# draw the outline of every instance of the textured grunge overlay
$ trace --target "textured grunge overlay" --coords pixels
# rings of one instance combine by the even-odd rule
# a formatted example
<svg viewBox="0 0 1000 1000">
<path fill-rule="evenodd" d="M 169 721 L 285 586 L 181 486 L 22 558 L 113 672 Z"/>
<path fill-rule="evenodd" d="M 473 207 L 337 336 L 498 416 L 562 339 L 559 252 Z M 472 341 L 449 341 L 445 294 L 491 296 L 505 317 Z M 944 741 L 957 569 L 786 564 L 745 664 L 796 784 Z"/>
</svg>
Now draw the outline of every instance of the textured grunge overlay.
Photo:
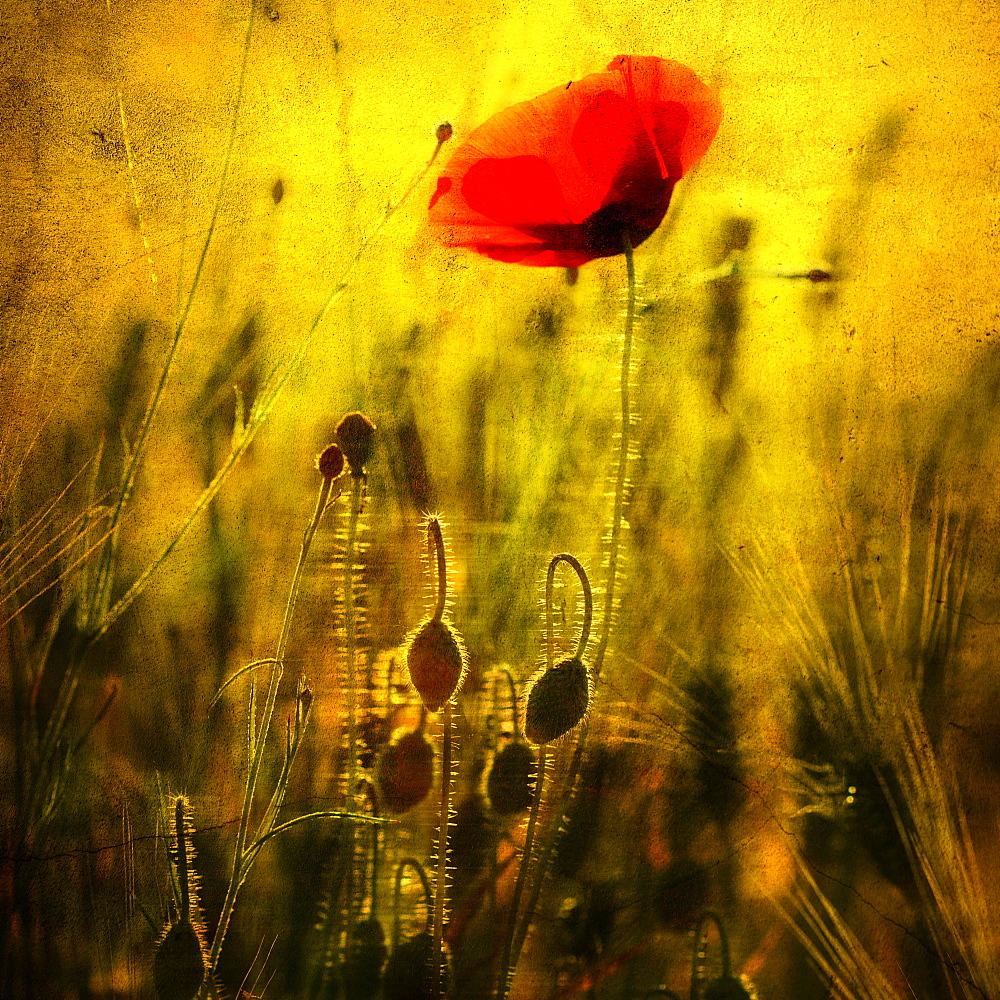
<svg viewBox="0 0 1000 1000">
<path fill-rule="evenodd" d="M 1000 997 L 998 745 L 1000 315 L 997 304 L 998 10 L 985 0 L 807 3 L 797 0 L 254 0 L 6 3 L 0 26 L 0 997 L 540 1000 L 692 997 L 696 1000 L 982 1000 Z M 680 70 L 653 93 L 659 59 Z"/>
</svg>

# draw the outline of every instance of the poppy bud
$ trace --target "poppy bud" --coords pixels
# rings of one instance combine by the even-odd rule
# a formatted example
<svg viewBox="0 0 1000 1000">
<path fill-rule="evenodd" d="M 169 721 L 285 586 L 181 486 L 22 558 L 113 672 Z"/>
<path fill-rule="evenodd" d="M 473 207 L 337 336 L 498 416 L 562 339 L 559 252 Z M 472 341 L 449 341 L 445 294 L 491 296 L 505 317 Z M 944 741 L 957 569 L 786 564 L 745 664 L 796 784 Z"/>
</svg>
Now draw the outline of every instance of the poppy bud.
<svg viewBox="0 0 1000 1000">
<path fill-rule="evenodd" d="M 702 995 L 703 1000 L 754 1000 L 754 993 L 749 990 L 740 979 L 727 975 L 715 980 L 706 987 Z"/>
<path fill-rule="evenodd" d="M 383 750 L 376 763 L 375 779 L 384 804 L 389 811 L 399 814 L 407 811 L 424 800 L 430 792 L 433 782 L 433 769 L 434 751 L 421 729 L 406 734 Z"/>
<path fill-rule="evenodd" d="M 672 861 L 657 878 L 654 890 L 654 908 L 659 919 L 669 928 L 680 931 L 688 930 L 705 907 L 710 893 L 710 882 L 708 872 L 705 867 L 690 858 L 683 857 Z"/>
<path fill-rule="evenodd" d="M 380 922 L 376 917 L 370 917 L 354 927 L 345 957 L 342 973 L 346 1000 L 372 1000 L 378 994 L 381 984 L 382 970 L 387 954 L 384 931 Z"/>
<path fill-rule="evenodd" d="M 386 965 L 384 979 L 384 1000 L 438 1000 L 439 996 L 447 996 L 447 987 L 438 992 L 434 990 L 433 957 L 433 938 L 430 932 L 424 930 L 398 945 L 390 956 Z M 442 972 L 441 981 L 446 980 L 446 960 L 443 952 L 440 958 Z"/>
<path fill-rule="evenodd" d="M 353 412 L 344 416 L 338 424 L 335 432 L 337 441 L 347 460 L 352 476 L 361 477 L 364 473 L 364 468 L 372 456 L 375 426 L 368 418 L 359 412 Z"/>
<path fill-rule="evenodd" d="M 340 447 L 336 443 L 327 446 L 317 458 L 316 462 L 317 468 L 324 479 L 332 480 L 336 478 L 342 473 L 345 462 L 344 455 Z"/>
<path fill-rule="evenodd" d="M 523 742 L 515 739 L 496 755 L 487 782 L 487 791 L 493 811 L 502 817 L 528 809 L 531 804 L 537 769 L 535 757 L 530 748 Z"/>
<path fill-rule="evenodd" d="M 589 706 L 590 686 L 587 668 L 580 659 L 573 657 L 555 664 L 539 675 L 532 684 L 527 695 L 524 732 L 528 740 L 538 745 L 550 743 L 567 733 L 582 720 Z"/>
<path fill-rule="evenodd" d="M 158 945 L 154 956 L 153 971 L 154 986 L 159 1000 L 192 1000 L 198 993 L 206 975 L 206 965 L 202 944 L 190 919 L 181 919 L 172 925 Z"/>
<path fill-rule="evenodd" d="M 453 134 L 453 130 L 452 125 L 448 122 L 443 122 L 437 127 L 436 136 L 439 145 L 443 144 L 451 138 Z"/>
<path fill-rule="evenodd" d="M 437 712 L 451 699 L 458 689 L 465 670 L 465 655 L 459 640 L 450 625 L 437 618 L 431 618 L 422 625 L 411 640 L 407 653 L 407 664 L 411 680 L 428 711 Z"/>
</svg>

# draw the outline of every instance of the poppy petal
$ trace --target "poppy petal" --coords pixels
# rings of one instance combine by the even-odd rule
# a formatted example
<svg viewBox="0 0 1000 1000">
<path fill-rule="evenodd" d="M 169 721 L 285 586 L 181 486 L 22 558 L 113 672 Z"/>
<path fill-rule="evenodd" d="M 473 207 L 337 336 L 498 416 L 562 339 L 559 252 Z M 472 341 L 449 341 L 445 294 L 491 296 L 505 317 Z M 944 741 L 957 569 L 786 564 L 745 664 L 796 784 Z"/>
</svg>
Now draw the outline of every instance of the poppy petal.
<svg viewBox="0 0 1000 1000">
<path fill-rule="evenodd" d="M 527 155 L 507 158 L 485 158 L 473 163 L 462 180 L 461 191 L 470 208 L 499 223 L 519 227 L 556 223 L 571 224 L 569 213 L 556 174 L 551 165 L 539 157 Z"/>
<path fill-rule="evenodd" d="M 603 73 L 596 73 L 500 111 L 472 132 L 455 151 L 440 176 L 430 204 L 430 219 L 447 245 L 469 248 L 489 258 L 528 265 L 573 267 L 622 252 L 624 234 L 635 247 L 650 236 L 664 218 L 675 182 L 703 156 L 718 129 L 721 113 L 717 97 L 692 71 L 677 63 L 653 57 L 618 56 Z"/>
</svg>

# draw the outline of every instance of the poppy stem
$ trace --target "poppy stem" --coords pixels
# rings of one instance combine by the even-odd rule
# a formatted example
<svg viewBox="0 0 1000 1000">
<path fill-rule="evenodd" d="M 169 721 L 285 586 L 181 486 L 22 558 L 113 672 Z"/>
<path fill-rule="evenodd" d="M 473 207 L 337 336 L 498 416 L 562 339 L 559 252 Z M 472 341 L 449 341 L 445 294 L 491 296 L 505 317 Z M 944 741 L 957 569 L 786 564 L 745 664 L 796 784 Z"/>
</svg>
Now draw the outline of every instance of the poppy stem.
<svg viewBox="0 0 1000 1000">
<path fill-rule="evenodd" d="M 432 960 L 433 988 L 431 996 L 437 998 L 445 996 L 442 981 L 442 948 L 445 916 L 447 901 L 447 870 L 448 830 L 450 819 L 450 803 L 452 760 L 452 704 L 449 700 L 444 707 L 444 715 L 442 745 L 442 767 L 437 866 L 437 875 L 435 885 L 433 919 L 433 947 Z"/>
<path fill-rule="evenodd" d="M 600 636 L 594 660 L 594 674 L 595 684 L 599 680 L 610 639 L 611 626 L 613 621 L 624 505 L 624 495 L 627 476 L 632 424 L 630 379 L 636 292 L 635 270 L 632 243 L 627 233 L 623 233 L 622 238 L 627 274 L 627 302 L 620 377 L 621 427 L 614 495 L 614 502 L 609 550 L 608 569 Z"/>
<path fill-rule="evenodd" d="M 613 615 L 624 504 L 624 492 L 627 475 L 632 423 L 630 381 L 635 311 L 636 283 L 632 242 L 627 233 L 622 233 L 622 242 L 627 274 L 627 302 L 621 366 L 620 392 L 622 423 L 615 483 L 612 528 L 610 538 L 608 572 L 599 641 L 593 664 L 593 681 L 595 689 L 600 678 L 609 642 Z M 548 865 L 565 825 L 564 819 L 573 801 L 589 731 L 586 719 L 581 723 L 572 759 L 558 799 L 559 811 L 548 828 L 539 861 L 538 872 L 526 909 L 518 925 L 514 941 L 512 961 L 515 968 L 539 899 Z"/>
<path fill-rule="evenodd" d="M 521 944 L 515 942 L 518 911 L 526 882 L 531 858 L 535 832 L 542 799 L 547 747 L 542 743 L 538 748 L 538 761 L 537 774 L 520 867 L 512 900 L 504 951 L 500 967 L 500 976 L 497 989 L 497 1000 L 507 1000 L 521 949 Z M 544 873 L 544 869 L 538 874 L 538 884 L 540 884 Z"/>
</svg>

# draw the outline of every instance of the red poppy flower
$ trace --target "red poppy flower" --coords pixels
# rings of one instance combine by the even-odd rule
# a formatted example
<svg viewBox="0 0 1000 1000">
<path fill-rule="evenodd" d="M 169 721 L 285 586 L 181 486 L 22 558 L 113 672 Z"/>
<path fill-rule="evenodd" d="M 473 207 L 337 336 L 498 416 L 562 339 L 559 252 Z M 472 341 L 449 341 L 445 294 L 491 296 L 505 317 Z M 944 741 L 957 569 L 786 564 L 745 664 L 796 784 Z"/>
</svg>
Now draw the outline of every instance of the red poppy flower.
<svg viewBox="0 0 1000 1000">
<path fill-rule="evenodd" d="M 675 183 L 704 155 L 718 128 L 722 112 L 716 94 L 683 65 L 655 57 L 615 56 L 604 73 L 593 74 L 502 111 L 474 130 L 455 153 L 440 177 L 430 204 L 430 218 L 448 245 L 469 248 L 494 259 L 531 265 L 571 267 L 623 252 L 623 236 L 636 247 L 656 230 L 665 215 Z"/>
</svg>

